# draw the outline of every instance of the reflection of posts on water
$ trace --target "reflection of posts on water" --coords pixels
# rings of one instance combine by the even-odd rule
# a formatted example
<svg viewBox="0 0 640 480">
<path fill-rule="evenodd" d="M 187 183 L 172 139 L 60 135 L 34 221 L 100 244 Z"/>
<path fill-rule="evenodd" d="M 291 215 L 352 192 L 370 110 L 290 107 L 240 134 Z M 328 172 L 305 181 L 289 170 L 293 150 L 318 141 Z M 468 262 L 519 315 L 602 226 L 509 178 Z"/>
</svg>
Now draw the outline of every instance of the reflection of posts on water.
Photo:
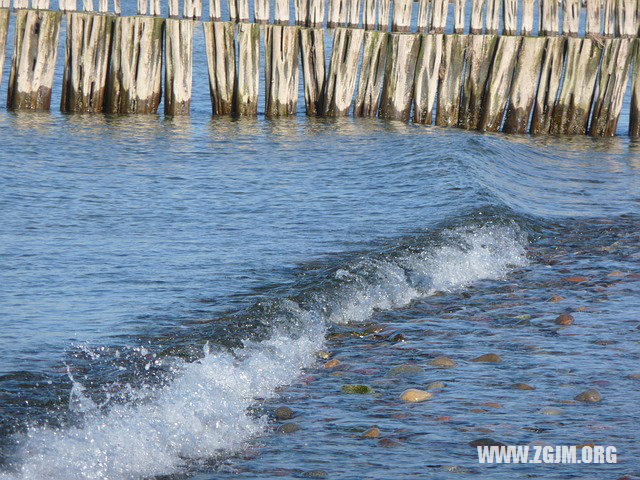
<svg viewBox="0 0 640 480">
<path fill-rule="evenodd" d="M 61 28 L 66 32 L 65 58 L 60 110 L 69 113 L 107 112 L 115 114 L 156 113 L 163 99 L 165 116 L 189 115 L 191 107 L 194 34 L 203 35 L 213 116 L 252 117 L 263 111 L 269 117 L 296 115 L 303 104 L 297 100 L 302 90 L 307 116 L 377 116 L 387 119 L 491 132 L 614 136 L 621 116 L 630 135 L 640 137 L 640 49 L 638 44 L 640 0 L 417 0 L 253 0 L 210 0 L 203 13 L 202 0 L 169 0 L 166 6 L 158 0 L 137 0 L 137 16 L 121 16 L 120 1 L 98 0 L 95 12 L 93 0 L 59 0 L 59 10 L 50 10 L 49 0 L 0 0 L 0 68 L 3 64 L 11 18 L 15 18 L 12 60 L 7 90 L 8 110 L 49 110 Z"/>
</svg>

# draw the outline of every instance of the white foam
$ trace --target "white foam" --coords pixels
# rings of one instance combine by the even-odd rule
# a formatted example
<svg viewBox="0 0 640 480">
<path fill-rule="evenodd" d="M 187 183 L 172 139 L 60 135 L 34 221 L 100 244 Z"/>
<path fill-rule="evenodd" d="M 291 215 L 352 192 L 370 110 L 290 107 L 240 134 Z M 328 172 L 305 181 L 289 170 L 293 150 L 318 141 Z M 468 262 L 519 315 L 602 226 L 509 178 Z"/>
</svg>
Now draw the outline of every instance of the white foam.
<svg viewBox="0 0 640 480">
<path fill-rule="evenodd" d="M 447 245 L 385 259 L 365 259 L 337 272 L 339 283 L 333 292 L 319 296 L 316 311 L 308 312 L 289 300 L 283 306 L 288 316 L 294 315 L 302 327 L 302 333 L 295 338 L 278 331 L 268 340 L 258 343 L 246 342 L 244 347 L 231 353 L 205 350 L 204 358 L 192 363 L 179 363 L 174 379 L 163 388 L 138 390 L 136 401 L 111 407 L 106 414 L 85 397 L 81 386 L 74 381 L 70 402 L 86 413 L 82 427 L 31 429 L 21 438 L 16 472 L 1 473 L 0 478 L 32 480 L 128 479 L 180 472 L 189 460 L 210 458 L 223 451 L 232 451 L 242 447 L 247 440 L 264 431 L 266 419 L 252 417 L 247 411 L 257 398 L 273 398 L 278 387 L 289 383 L 314 361 L 314 352 L 322 347 L 327 320 L 340 323 L 366 320 L 374 311 L 399 307 L 436 290 L 449 290 L 459 288 L 481 279 L 503 277 L 512 265 L 526 264 L 524 246 L 513 229 L 505 227 L 479 228 L 449 231 Z"/>
</svg>

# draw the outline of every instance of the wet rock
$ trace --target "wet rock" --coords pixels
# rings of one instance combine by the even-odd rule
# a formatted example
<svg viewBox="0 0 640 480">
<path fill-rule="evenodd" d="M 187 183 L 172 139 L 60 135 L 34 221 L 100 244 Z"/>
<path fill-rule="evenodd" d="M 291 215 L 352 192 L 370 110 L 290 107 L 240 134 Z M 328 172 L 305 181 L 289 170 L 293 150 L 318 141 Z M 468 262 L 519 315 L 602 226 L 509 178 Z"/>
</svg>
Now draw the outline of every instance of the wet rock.
<svg viewBox="0 0 640 480">
<path fill-rule="evenodd" d="M 292 422 L 290 422 L 282 425 L 278 428 L 278 432 L 284 434 L 290 434 L 296 432 L 299 428 L 297 424 Z"/>
<path fill-rule="evenodd" d="M 564 299 L 563 297 L 554 294 L 551 298 L 548 299 L 548 302 L 557 303 L 563 301 Z"/>
<path fill-rule="evenodd" d="M 635 380 L 640 380 L 640 374 L 633 374 L 629 375 L 629 378 Z"/>
<path fill-rule="evenodd" d="M 469 445 L 474 448 L 486 446 L 505 446 L 503 443 L 487 437 L 483 437 L 470 441 Z"/>
<path fill-rule="evenodd" d="M 388 373 L 389 376 L 396 376 L 413 375 L 421 373 L 424 371 L 422 367 L 414 364 L 407 364 L 398 366 L 392 368 Z"/>
<path fill-rule="evenodd" d="M 371 325 L 364 330 L 364 334 L 368 335 L 382 333 L 380 332 L 384 331 L 384 327 L 380 325 Z"/>
<path fill-rule="evenodd" d="M 584 306 L 579 307 L 575 308 L 574 307 L 573 311 L 578 312 L 583 312 L 588 310 L 588 307 Z"/>
<path fill-rule="evenodd" d="M 431 399 L 433 395 L 426 391 L 418 389 L 411 388 L 406 390 L 401 394 L 400 399 L 405 402 L 410 403 L 417 403 L 425 401 Z"/>
<path fill-rule="evenodd" d="M 529 385 L 524 383 L 516 383 L 512 385 L 512 388 L 520 390 L 524 390 L 527 391 L 531 390 L 535 390 L 535 387 Z"/>
<path fill-rule="evenodd" d="M 428 390 L 441 389 L 446 387 L 445 383 L 440 381 L 435 381 L 430 383 L 426 386 L 427 391 Z"/>
<path fill-rule="evenodd" d="M 403 342 L 407 341 L 406 340 L 406 338 L 401 334 L 396 334 L 390 338 L 390 341 L 394 343 Z"/>
<path fill-rule="evenodd" d="M 568 326 L 573 324 L 574 322 L 574 317 L 570 314 L 566 313 L 558 316 L 553 322 L 557 325 L 564 326 Z"/>
<path fill-rule="evenodd" d="M 557 408 L 551 407 L 546 407 L 542 409 L 541 408 L 540 413 L 544 415 L 548 415 L 553 416 L 560 415 L 564 412 L 562 410 Z"/>
<path fill-rule="evenodd" d="M 441 356 L 434 359 L 429 362 L 428 361 L 429 365 L 433 366 L 437 368 L 452 368 L 456 365 L 454 361 L 453 361 L 449 358 L 445 356 Z"/>
<path fill-rule="evenodd" d="M 438 418 L 437 416 L 435 420 L 441 422 L 446 422 L 451 421 L 451 417 L 449 416 L 439 416 Z"/>
<path fill-rule="evenodd" d="M 324 364 L 323 368 L 328 369 L 332 369 L 340 365 L 342 363 L 337 359 L 332 359 L 330 360 Z"/>
<path fill-rule="evenodd" d="M 362 434 L 362 438 L 370 438 L 368 439 L 378 438 L 380 435 L 380 431 L 378 427 L 371 427 L 366 431 Z"/>
<path fill-rule="evenodd" d="M 479 405 L 482 407 L 486 407 L 498 409 L 502 408 L 502 405 L 496 402 L 486 402 Z"/>
<path fill-rule="evenodd" d="M 309 478 L 325 478 L 329 475 L 326 471 L 322 470 L 314 470 L 306 472 L 305 472 L 302 477 Z"/>
<path fill-rule="evenodd" d="M 613 271 L 607 275 L 608 277 L 612 278 L 621 277 L 625 275 L 625 273 L 619 270 L 615 270 Z"/>
<path fill-rule="evenodd" d="M 472 359 L 472 362 L 485 363 L 497 363 L 501 362 L 501 358 L 499 355 L 492 353 L 488 353 Z"/>
<path fill-rule="evenodd" d="M 323 350 L 319 350 L 321 351 L 316 352 L 316 356 L 321 359 L 328 360 L 332 355 L 331 353 Z"/>
<path fill-rule="evenodd" d="M 389 448 L 397 447 L 402 445 L 400 443 L 394 440 L 386 438 L 382 438 L 384 439 L 379 440 L 378 445 L 382 447 Z"/>
<path fill-rule="evenodd" d="M 585 391 L 576 396 L 575 400 L 585 403 L 599 403 L 602 399 L 601 395 L 597 390 L 592 388 Z"/>
<path fill-rule="evenodd" d="M 288 407 L 278 407 L 274 412 L 274 416 L 276 420 L 281 421 L 292 419 L 294 416 L 294 412 Z"/>
<path fill-rule="evenodd" d="M 523 314 L 515 317 L 516 319 L 521 320 L 529 320 L 533 317 L 529 314 Z"/>
<path fill-rule="evenodd" d="M 473 413 L 487 413 L 487 410 L 478 408 L 475 408 L 470 410 Z"/>
<path fill-rule="evenodd" d="M 588 278 L 584 276 L 571 276 L 569 277 L 565 277 L 560 280 L 561 282 L 568 283 L 579 284 L 588 281 Z"/>
<path fill-rule="evenodd" d="M 342 385 L 341 391 L 346 394 L 370 394 L 374 392 L 369 386 L 363 385 Z"/>
</svg>

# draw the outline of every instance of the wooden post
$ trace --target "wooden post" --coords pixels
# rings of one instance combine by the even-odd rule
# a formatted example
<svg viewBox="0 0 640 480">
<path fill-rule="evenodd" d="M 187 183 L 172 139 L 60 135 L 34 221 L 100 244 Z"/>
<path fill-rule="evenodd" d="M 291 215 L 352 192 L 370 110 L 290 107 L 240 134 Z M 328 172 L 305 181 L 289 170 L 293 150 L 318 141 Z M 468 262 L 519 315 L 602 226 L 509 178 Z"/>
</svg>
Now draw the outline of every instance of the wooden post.
<svg viewBox="0 0 640 480">
<path fill-rule="evenodd" d="M 500 36 L 498 42 L 493 60 L 487 87 L 483 100 L 482 111 L 478 129 L 482 131 L 496 132 L 500 129 L 508 100 L 515 66 L 521 41 L 521 37 L 513 36 Z"/>
<path fill-rule="evenodd" d="M 547 38 L 546 43 L 539 83 L 531 123 L 530 133 L 534 134 L 549 133 L 551 125 L 551 120 L 557 97 L 562 77 L 564 61 L 565 38 Z"/>
<path fill-rule="evenodd" d="M 436 125 L 441 126 L 458 126 L 460 99 L 460 93 L 465 60 L 466 36 L 462 35 L 454 34 L 444 36 L 442 66 L 439 81 L 436 114 Z"/>
<path fill-rule="evenodd" d="M 99 13 L 108 13 L 108 0 L 99 0 Z M 160 15 L 160 4 L 159 0 L 155 0 L 153 1 L 152 2 L 152 7 L 156 7 L 158 9 L 156 10 L 152 10 L 151 15 Z"/>
<path fill-rule="evenodd" d="M 280 25 L 289 25 L 289 0 L 275 0 L 274 9 L 274 23 Z"/>
<path fill-rule="evenodd" d="M 179 4 L 178 0 L 168 0 L 168 17 L 173 19 L 177 19 L 179 16 Z"/>
<path fill-rule="evenodd" d="M 445 28 L 447 19 L 448 9 L 449 0 L 432 0 L 431 24 L 430 31 L 432 33 L 444 33 Z"/>
<path fill-rule="evenodd" d="M 517 31 L 518 9 L 518 0 L 503 0 L 503 35 L 516 35 Z"/>
<path fill-rule="evenodd" d="M 296 113 L 299 81 L 298 60 L 299 44 L 298 27 L 275 25 L 269 25 L 266 30 L 265 53 L 265 116 L 276 116 L 291 115 Z"/>
<path fill-rule="evenodd" d="M 391 5 L 391 0 L 379 0 L 378 23 L 378 30 L 387 31 L 389 26 L 389 22 Z"/>
<path fill-rule="evenodd" d="M 377 116 L 384 76 L 385 64 L 388 40 L 388 32 L 366 31 L 364 35 L 364 43 L 362 64 L 354 108 L 354 116 L 369 117 Z"/>
<path fill-rule="evenodd" d="M 598 95 L 594 103 L 590 128 L 590 136 L 614 136 L 617 126 L 627 85 L 634 46 L 634 40 L 627 38 L 607 39 L 605 42 L 599 79 Z"/>
<path fill-rule="evenodd" d="M 201 20 L 202 12 L 202 0 L 184 0 L 183 5 L 183 19 Z M 244 0 L 245 2 L 248 0 Z"/>
<path fill-rule="evenodd" d="M 438 83 L 441 66 L 443 47 L 443 40 L 444 36 L 441 34 L 422 34 L 421 43 L 416 65 L 416 69 L 414 91 L 414 104 L 413 119 L 414 123 L 431 125 L 433 121 L 433 110 L 438 88 Z"/>
<path fill-rule="evenodd" d="M 589 38 L 582 39 L 569 37 L 567 41 L 567 50 L 564 77 L 559 97 L 553 112 L 551 127 L 551 133 L 558 134 L 586 134 L 589 116 L 602 51 L 602 47 L 596 42 Z"/>
<path fill-rule="evenodd" d="M 348 0 L 329 0 L 329 7 L 327 23 L 327 27 L 330 28 L 342 27 L 346 26 L 347 21 L 348 5 Z"/>
<path fill-rule="evenodd" d="M 523 37 L 515 69 L 507 111 L 503 131 L 507 133 L 526 133 L 532 108 L 535 100 L 545 47 L 547 41 L 545 37 Z"/>
<path fill-rule="evenodd" d="M 522 13 L 521 36 L 528 36 L 532 35 L 533 29 L 534 14 L 534 10 L 535 0 L 522 0 Z"/>
<path fill-rule="evenodd" d="M 393 7 L 392 32 L 409 32 L 411 23 L 412 6 L 413 0 L 394 0 Z"/>
<path fill-rule="evenodd" d="M 260 26 L 256 24 L 241 23 L 238 27 L 237 39 L 238 47 L 238 63 L 237 90 L 235 98 L 234 114 L 241 116 L 255 116 L 258 112 L 259 80 L 260 74 Z"/>
<path fill-rule="evenodd" d="M 572 36 L 577 37 L 580 20 L 582 0 L 563 0 L 563 8 L 562 31 L 563 35 Z"/>
<path fill-rule="evenodd" d="M 308 15 L 306 24 L 310 27 L 321 27 L 324 25 L 325 9 L 325 0 L 309 0 Z"/>
<path fill-rule="evenodd" d="M 260 24 L 268 24 L 270 16 L 270 9 L 269 0 L 254 0 L 254 22 Z"/>
<path fill-rule="evenodd" d="M 116 16 L 120 16 L 121 14 L 121 7 L 120 0 L 114 0 L 114 13 Z"/>
<path fill-rule="evenodd" d="M 367 30 L 371 30 L 375 29 L 376 23 L 377 4 L 377 0 L 364 0 L 363 23 L 363 27 Z"/>
<path fill-rule="evenodd" d="M 114 19 L 113 37 L 111 45 L 111 58 L 107 82 L 106 103 L 105 110 L 109 113 L 156 113 L 161 98 L 162 82 L 162 55 L 164 19 L 159 17 L 118 17 Z"/>
<path fill-rule="evenodd" d="M 293 0 L 294 6 L 294 17 L 295 25 L 301 26 L 305 25 L 308 12 L 309 0 Z"/>
<path fill-rule="evenodd" d="M 616 8 L 617 28 L 617 35 L 622 37 L 627 38 L 637 35 L 637 10 L 638 0 L 617 0 Z"/>
<path fill-rule="evenodd" d="M 2 79 L 3 73 L 5 60 L 6 42 L 8 34 L 10 19 L 10 8 L 1 8 L 0 11 L 0 86 Z"/>
<path fill-rule="evenodd" d="M 466 0 L 454 0 L 454 33 L 463 34 L 464 32 L 465 16 L 465 12 Z"/>
<path fill-rule="evenodd" d="M 558 0 L 539 0 L 539 35 L 548 36 L 553 36 L 558 35 L 559 23 L 559 15 Z"/>
<path fill-rule="evenodd" d="M 323 106 L 325 78 L 325 60 L 324 37 L 324 28 L 309 28 L 301 29 L 300 34 L 300 46 L 304 87 L 306 115 L 313 116 L 321 115 L 323 111 Z"/>
<path fill-rule="evenodd" d="M 591 37 L 595 36 L 599 36 L 601 33 L 601 24 L 602 4 L 602 0 L 586 0 L 586 20 L 585 31 L 586 35 Z"/>
<path fill-rule="evenodd" d="M 466 52 L 466 66 L 462 98 L 459 115 L 459 127 L 472 130 L 477 129 L 479 124 L 484 94 L 487 87 L 487 82 L 498 39 L 498 35 L 470 35 L 468 38 L 468 44 Z"/>
<path fill-rule="evenodd" d="M 165 115 L 188 115 L 190 111 L 192 84 L 192 56 L 193 28 L 194 22 L 190 20 L 166 19 L 165 30 L 165 74 L 164 107 Z"/>
<path fill-rule="evenodd" d="M 348 115 L 352 104 L 357 76 L 359 58 L 363 43 L 364 29 L 337 28 L 335 32 L 331 58 L 325 85 L 323 115 L 334 117 Z"/>
<path fill-rule="evenodd" d="M 470 34 L 483 34 L 483 12 L 485 0 L 472 0 L 472 5 L 470 23 Z"/>
<path fill-rule="evenodd" d="M 221 9 L 220 0 L 209 0 L 209 9 L 210 21 L 216 22 L 221 20 Z"/>
<path fill-rule="evenodd" d="M 429 10 L 430 0 L 418 0 L 418 8 L 417 19 L 416 24 L 418 33 L 423 33 L 428 30 L 429 18 Z"/>
<path fill-rule="evenodd" d="M 629 135 L 633 137 L 640 137 L 640 46 L 638 45 L 639 41 L 635 38 L 634 42 L 633 67 L 632 80 L 630 110 Z"/>
<path fill-rule="evenodd" d="M 499 25 L 501 4 L 501 0 L 487 0 L 486 17 L 486 25 L 485 32 L 488 34 L 498 34 Z"/>
<path fill-rule="evenodd" d="M 148 0 L 137 0 L 137 14 L 140 15 L 147 15 Z M 185 4 L 188 1 L 190 0 L 185 0 Z M 91 6 L 92 10 L 93 10 L 93 5 Z"/>
<path fill-rule="evenodd" d="M 415 73 L 418 53 L 420 46 L 420 34 L 391 34 L 387 55 L 383 88 L 379 111 L 379 117 L 387 119 L 408 121 L 413 100 Z"/>
<path fill-rule="evenodd" d="M 32 10 L 21 10 L 16 12 L 14 43 L 14 50 L 7 96 L 7 109 L 14 110 L 50 110 L 51 93 L 58 50 L 59 31 L 62 13 L 58 11 Z"/>
<path fill-rule="evenodd" d="M 62 112 L 102 112 L 104 108 L 112 29 L 115 17 L 82 13 L 68 13 L 67 18 L 66 55 L 62 86 L 61 104 L 60 108 Z"/>
<path fill-rule="evenodd" d="M 86 12 L 93 12 L 94 10 L 93 0 L 83 0 L 83 11 Z"/>
<path fill-rule="evenodd" d="M 615 34 L 615 13 L 617 0 L 604 0 L 604 9 L 603 32 L 604 37 L 613 37 Z"/>
<path fill-rule="evenodd" d="M 348 27 L 354 28 L 358 28 L 360 23 L 360 16 L 361 0 L 348 0 L 348 19 L 347 23 Z"/>
<path fill-rule="evenodd" d="M 234 24 L 230 22 L 203 22 L 204 35 L 209 77 L 209 81 L 213 115 L 229 115 L 233 113 L 234 99 L 236 88 L 236 57 L 234 35 Z"/>
</svg>

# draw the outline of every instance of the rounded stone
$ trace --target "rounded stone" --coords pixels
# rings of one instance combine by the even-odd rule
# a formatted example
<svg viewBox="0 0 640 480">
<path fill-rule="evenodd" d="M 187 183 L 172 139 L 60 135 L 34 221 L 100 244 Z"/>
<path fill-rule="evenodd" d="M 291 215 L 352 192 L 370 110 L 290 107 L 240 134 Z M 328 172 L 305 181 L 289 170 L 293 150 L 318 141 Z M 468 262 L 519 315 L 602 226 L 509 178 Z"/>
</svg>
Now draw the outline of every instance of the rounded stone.
<svg viewBox="0 0 640 480">
<path fill-rule="evenodd" d="M 278 433 L 288 434 L 296 432 L 299 428 L 297 424 L 290 422 L 291 423 L 286 423 L 282 425 L 278 428 Z"/>
<path fill-rule="evenodd" d="M 512 386 L 515 389 L 528 391 L 533 390 L 535 390 L 535 387 L 529 385 L 524 383 L 517 383 Z"/>
<path fill-rule="evenodd" d="M 564 412 L 562 410 L 557 408 L 551 407 L 546 407 L 542 409 L 541 408 L 540 413 L 544 415 L 548 415 L 553 416 L 560 415 Z"/>
<path fill-rule="evenodd" d="M 481 363 L 498 363 L 502 360 L 500 356 L 496 354 L 492 353 L 488 353 L 475 358 L 471 361 Z"/>
<path fill-rule="evenodd" d="M 585 403 L 597 403 L 601 401 L 602 397 L 598 390 L 592 388 L 585 391 L 576 396 L 575 400 Z"/>
<path fill-rule="evenodd" d="M 430 383 L 426 386 L 427 391 L 428 390 L 441 389 L 446 387 L 446 384 L 443 382 L 439 381 L 435 381 Z"/>
<path fill-rule="evenodd" d="M 332 369 L 340 365 L 341 362 L 337 359 L 336 360 L 335 358 L 330 360 L 324 364 L 323 368 L 328 369 Z"/>
<path fill-rule="evenodd" d="M 570 314 L 566 313 L 558 316 L 553 322 L 557 325 L 564 326 L 568 326 L 573 324 L 574 322 L 574 317 Z"/>
<path fill-rule="evenodd" d="M 407 365 L 402 365 L 394 367 L 388 372 L 388 376 L 394 376 L 413 375 L 421 373 L 424 371 L 422 367 L 414 364 L 405 364 Z"/>
<path fill-rule="evenodd" d="M 426 391 L 418 389 L 411 388 L 406 390 L 401 394 L 400 399 L 405 402 L 410 403 L 417 403 L 425 401 L 431 399 L 433 395 Z"/>
<path fill-rule="evenodd" d="M 371 427 L 366 431 L 362 434 L 362 438 L 378 438 L 380 435 L 380 429 L 377 427 Z"/>
<path fill-rule="evenodd" d="M 504 446 L 504 444 L 500 442 L 490 438 L 486 437 L 482 437 L 471 441 L 469 444 L 472 447 L 477 448 L 478 446 L 482 447 L 483 446 Z"/>
<path fill-rule="evenodd" d="M 363 385 L 342 385 L 341 391 L 346 394 L 370 394 L 374 392 L 369 386 Z"/>
<path fill-rule="evenodd" d="M 554 294 L 551 298 L 549 298 L 548 302 L 555 303 L 556 303 L 560 302 L 564 300 L 564 298 L 558 295 Z"/>
<path fill-rule="evenodd" d="M 573 276 L 569 277 L 566 277 L 561 279 L 562 282 L 568 283 L 572 283 L 576 284 L 583 283 L 589 280 L 588 279 L 588 278 L 584 276 Z"/>
<path fill-rule="evenodd" d="M 453 361 L 449 358 L 445 356 L 440 356 L 430 361 L 429 364 L 430 365 L 437 368 L 452 368 L 456 365 L 454 361 Z"/>
<path fill-rule="evenodd" d="M 282 421 L 292 419 L 294 416 L 294 412 L 288 407 L 278 407 L 274 412 L 274 416 L 278 421 Z"/>
</svg>

